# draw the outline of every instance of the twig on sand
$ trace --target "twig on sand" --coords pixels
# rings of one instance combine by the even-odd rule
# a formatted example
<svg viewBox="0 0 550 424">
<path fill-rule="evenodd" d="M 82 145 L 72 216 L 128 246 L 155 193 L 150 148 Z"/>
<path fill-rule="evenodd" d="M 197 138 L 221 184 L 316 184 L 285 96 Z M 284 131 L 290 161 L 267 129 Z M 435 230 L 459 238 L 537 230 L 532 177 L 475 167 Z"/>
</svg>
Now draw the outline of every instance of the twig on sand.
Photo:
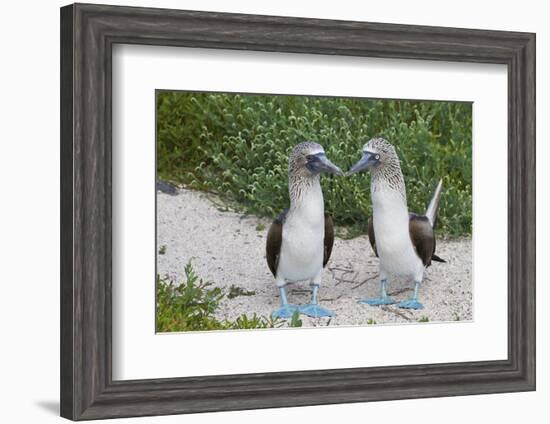
<svg viewBox="0 0 550 424">
<path fill-rule="evenodd" d="M 339 271 L 346 273 L 353 272 L 353 268 L 351 267 L 347 268 L 335 267 L 329 267 L 330 272 Z"/>
<path fill-rule="evenodd" d="M 412 288 L 408 287 L 404 287 L 406 288 L 401 288 L 391 292 L 388 292 L 388 296 L 394 296 L 407 292 L 412 291 Z"/>
<path fill-rule="evenodd" d="M 298 288 L 291 288 L 290 291 L 290 293 L 295 294 L 308 294 L 312 291 L 311 290 Z"/>
<path fill-rule="evenodd" d="M 385 306 L 381 306 L 380 309 L 386 312 L 392 313 L 408 321 L 411 321 L 412 317 L 407 315 L 403 312 L 399 310 Z"/>
<path fill-rule="evenodd" d="M 376 275 L 369 277 L 362 281 L 358 284 L 350 288 L 353 290 L 363 285 L 369 281 L 370 281 L 378 277 L 377 273 Z"/>
<path fill-rule="evenodd" d="M 347 265 L 342 265 L 340 264 L 329 268 L 333 278 L 336 282 L 335 286 L 342 283 L 347 284 L 355 284 L 351 289 L 355 289 L 361 286 L 372 279 L 376 278 L 376 275 L 368 278 L 358 283 L 357 279 L 359 272 L 355 271 L 353 267 L 349 261 Z M 349 274 L 353 274 L 351 278 L 348 277 Z M 337 275 L 338 272 L 341 275 Z"/>
<path fill-rule="evenodd" d="M 344 278 L 347 275 L 354 272 L 352 265 L 348 261 L 348 265 L 339 265 L 332 267 L 328 268 L 334 280 L 336 280 L 335 286 L 336 285 L 352 281 Z M 340 277 L 339 275 L 338 277 L 337 273 L 341 273 Z"/>
<path fill-rule="evenodd" d="M 322 298 L 321 301 L 325 302 L 329 302 L 338 300 L 342 298 L 343 294 L 341 294 L 333 298 Z"/>
</svg>

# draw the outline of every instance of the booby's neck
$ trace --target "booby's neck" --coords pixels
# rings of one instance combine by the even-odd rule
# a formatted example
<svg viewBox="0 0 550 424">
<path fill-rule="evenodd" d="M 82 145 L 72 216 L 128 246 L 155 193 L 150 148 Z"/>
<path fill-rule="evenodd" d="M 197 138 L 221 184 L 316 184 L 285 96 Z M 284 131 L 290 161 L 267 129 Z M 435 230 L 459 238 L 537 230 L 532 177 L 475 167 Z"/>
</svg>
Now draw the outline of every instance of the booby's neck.
<svg viewBox="0 0 550 424">
<path fill-rule="evenodd" d="M 323 198 L 320 182 L 320 176 L 297 172 L 289 171 L 289 187 L 290 211 L 291 211 L 305 207 L 321 207 L 321 211 L 324 209 Z"/>
<path fill-rule="evenodd" d="M 390 196 L 394 198 L 401 199 L 403 205 L 407 208 L 406 190 L 405 183 L 398 159 L 397 160 L 385 164 L 381 167 L 372 170 L 371 177 L 371 194 L 373 201 L 373 203 L 383 201 L 385 197 Z"/>
</svg>

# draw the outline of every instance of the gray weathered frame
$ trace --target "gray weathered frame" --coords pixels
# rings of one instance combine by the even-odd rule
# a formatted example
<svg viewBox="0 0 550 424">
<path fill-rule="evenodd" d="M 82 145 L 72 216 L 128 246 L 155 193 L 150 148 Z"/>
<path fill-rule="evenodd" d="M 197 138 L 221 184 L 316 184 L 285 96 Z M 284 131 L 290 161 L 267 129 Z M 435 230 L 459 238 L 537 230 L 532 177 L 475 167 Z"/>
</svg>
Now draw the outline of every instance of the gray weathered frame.
<svg viewBox="0 0 550 424">
<path fill-rule="evenodd" d="M 61 382 L 61 415 L 74 420 L 278 407 L 535 390 L 535 34 L 509 32 L 232 14 L 75 4 L 61 8 Z M 235 49 L 410 59 L 507 64 L 509 108 L 508 141 L 508 309 L 508 360 L 401 366 L 123 381 L 113 381 L 111 377 L 111 286 L 112 282 L 111 139 L 111 52 L 114 43 Z"/>
</svg>

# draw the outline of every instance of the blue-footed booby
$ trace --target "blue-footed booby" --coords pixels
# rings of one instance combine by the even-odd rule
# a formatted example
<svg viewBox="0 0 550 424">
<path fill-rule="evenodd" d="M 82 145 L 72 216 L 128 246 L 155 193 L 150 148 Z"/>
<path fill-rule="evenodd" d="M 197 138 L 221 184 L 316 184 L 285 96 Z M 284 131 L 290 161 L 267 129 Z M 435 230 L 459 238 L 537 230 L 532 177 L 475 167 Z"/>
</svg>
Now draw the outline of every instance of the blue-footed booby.
<svg viewBox="0 0 550 424">
<path fill-rule="evenodd" d="M 330 257 L 334 239 L 334 231 L 331 217 L 324 210 L 324 201 L 320 181 L 320 174 L 324 172 L 343 176 L 343 172 L 326 157 L 323 147 L 316 143 L 307 141 L 297 145 L 290 154 L 288 171 L 290 206 L 272 224 L 268 232 L 266 247 L 266 257 L 269 268 L 274 276 L 280 293 L 281 307 L 272 313 L 273 318 L 290 318 L 296 311 L 312 317 L 334 316 L 333 312 L 320 306 L 317 299 L 323 269 Z M 285 285 L 288 281 L 301 281 L 309 279 L 312 290 L 312 297 L 309 304 L 301 306 L 289 304 L 286 296 Z"/>
<path fill-rule="evenodd" d="M 369 168 L 371 175 L 371 196 L 373 208 L 373 217 L 369 220 L 368 231 L 369 242 L 379 260 L 380 288 L 380 297 L 359 301 L 369 305 L 383 305 L 396 303 L 386 292 L 388 274 L 411 278 L 414 282 L 414 292 L 412 298 L 398 303 L 398 307 L 410 309 L 424 309 L 418 298 L 419 287 L 423 279 L 425 269 L 431 265 L 431 261 L 446 262 L 434 254 L 436 245 L 434 230 L 443 182 L 440 180 L 424 216 L 408 212 L 405 184 L 398 156 L 393 146 L 387 141 L 381 138 L 373 138 L 364 145 L 362 158 L 350 169 L 349 175 Z"/>
</svg>

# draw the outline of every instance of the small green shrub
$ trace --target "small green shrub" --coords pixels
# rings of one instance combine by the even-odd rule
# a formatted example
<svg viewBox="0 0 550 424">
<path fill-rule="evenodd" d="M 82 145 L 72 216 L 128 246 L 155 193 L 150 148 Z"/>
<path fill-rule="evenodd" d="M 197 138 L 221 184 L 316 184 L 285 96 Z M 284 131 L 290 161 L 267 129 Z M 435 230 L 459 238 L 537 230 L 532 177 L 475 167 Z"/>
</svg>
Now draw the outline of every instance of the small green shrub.
<svg viewBox="0 0 550 424">
<path fill-rule="evenodd" d="M 252 296 L 256 294 L 256 292 L 247 290 L 241 287 L 239 287 L 235 285 L 231 285 L 229 288 L 229 293 L 228 291 L 227 297 L 228 299 L 232 299 L 239 296 Z"/>
<path fill-rule="evenodd" d="M 258 316 L 255 312 L 250 318 L 246 315 L 242 315 L 237 317 L 235 321 L 224 321 L 222 325 L 222 329 L 249 329 L 268 328 L 272 328 L 281 327 L 283 324 L 283 322 L 278 320 L 274 320 L 270 317 Z"/>
<path fill-rule="evenodd" d="M 438 219 L 438 233 L 454 236 L 471 234 L 472 206 L 472 110 L 470 103 L 423 101 L 373 100 L 336 98 L 169 92 L 159 92 L 157 96 L 157 161 L 159 177 L 195 189 L 215 192 L 235 208 L 255 215 L 273 218 L 288 206 L 287 169 L 288 155 L 293 146 L 304 140 L 313 140 L 323 145 L 330 159 L 345 171 L 358 160 L 363 143 L 376 136 L 382 136 L 394 144 L 400 157 L 407 188 L 409 210 L 417 212 L 424 212 L 439 179 L 443 178 L 444 188 Z M 336 224 L 350 228 L 349 236 L 365 232 L 366 216 L 372 214 L 368 172 L 350 177 L 324 177 L 322 182 L 326 208 L 331 213 Z"/>
<path fill-rule="evenodd" d="M 185 267 L 186 282 L 176 285 L 171 281 L 167 281 L 157 277 L 156 293 L 157 313 L 156 328 L 157 332 L 205 330 L 218 329 L 223 325 L 213 315 L 223 296 L 221 289 L 216 287 L 212 288 L 210 284 L 199 279 L 189 262 Z"/>
<path fill-rule="evenodd" d="M 220 330 L 233 329 L 246 329 L 277 328 L 285 325 L 285 321 L 264 316 L 260 316 L 255 313 L 250 317 L 244 314 L 238 317 L 234 321 L 218 319 L 214 314 L 220 302 L 226 295 L 220 287 L 213 287 L 211 283 L 205 282 L 197 276 L 190 261 L 185 267 L 185 281 L 177 285 L 173 281 L 157 277 L 156 292 L 156 332 L 162 332 Z M 287 326 L 294 326 L 291 320 Z M 239 295 L 252 295 L 247 293 Z"/>
<path fill-rule="evenodd" d="M 297 311 L 296 310 L 293 314 L 289 323 L 289 327 L 302 327 L 303 322 L 302 321 L 300 318 L 300 313 Z"/>
</svg>

